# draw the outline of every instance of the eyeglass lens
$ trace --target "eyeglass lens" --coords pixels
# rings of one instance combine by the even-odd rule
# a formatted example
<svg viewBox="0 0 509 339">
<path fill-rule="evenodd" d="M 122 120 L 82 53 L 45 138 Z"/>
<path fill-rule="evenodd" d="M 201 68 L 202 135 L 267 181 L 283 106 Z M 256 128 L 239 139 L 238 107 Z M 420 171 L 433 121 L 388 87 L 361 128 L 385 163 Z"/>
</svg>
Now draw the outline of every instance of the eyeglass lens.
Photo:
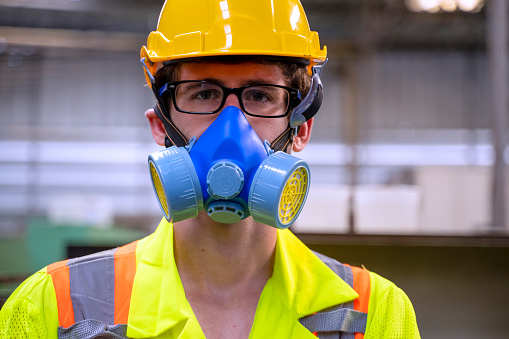
<svg viewBox="0 0 509 339">
<path fill-rule="evenodd" d="M 208 113 L 213 112 L 219 109 L 223 101 L 224 92 L 222 88 L 216 84 L 204 82 L 190 82 L 179 84 L 175 90 L 175 103 L 178 108 L 183 111 L 195 113 Z M 288 107 L 289 98 L 289 94 L 286 89 L 278 87 L 261 85 L 262 86 L 251 86 L 243 88 L 241 95 L 241 103 L 247 113 L 263 116 L 275 116 L 284 115 Z"/>
</svg>

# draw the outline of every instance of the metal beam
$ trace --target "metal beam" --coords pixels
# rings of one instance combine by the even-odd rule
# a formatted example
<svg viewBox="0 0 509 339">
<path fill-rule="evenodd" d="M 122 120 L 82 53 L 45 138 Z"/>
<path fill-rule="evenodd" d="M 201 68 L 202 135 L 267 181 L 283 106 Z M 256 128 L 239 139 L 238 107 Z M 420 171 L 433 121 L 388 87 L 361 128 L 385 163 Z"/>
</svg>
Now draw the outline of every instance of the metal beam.
<svg viewBox="0 0 509 339">
<path fill-rule="evenodd" d="M 91 31 L 83 31 L 63 29 L 24 28 L 20 27 L 0 27 L 0 36 L 3 37 L 8 44 L 33 46 L 59 48 L 82 49 L 104 50 L 111 51 L 130 51 L 137 50 L 145 43 L 146 35 L 142 34 L 119 32 Z"/>
<path fill-rule="evenodd" d="M 493 167 L 492 188 L 492 226 L 494 231 L 506 230 L 507 224 L 507 188 L 506 167 L 504 157 L 504 151 L 506 147 L 506 133 L 508 125 L 508 119 L 507 119 L 509 104 L 508 98 L 509 86 L 508 59 L 509 61 L 508 42 L 508 0 L 490 0 L 487 4 L 487 41 L 491 91 L 491 107 L 492 119 L 493 141 L 495 157 L 495 162 Z"/>
</svg>

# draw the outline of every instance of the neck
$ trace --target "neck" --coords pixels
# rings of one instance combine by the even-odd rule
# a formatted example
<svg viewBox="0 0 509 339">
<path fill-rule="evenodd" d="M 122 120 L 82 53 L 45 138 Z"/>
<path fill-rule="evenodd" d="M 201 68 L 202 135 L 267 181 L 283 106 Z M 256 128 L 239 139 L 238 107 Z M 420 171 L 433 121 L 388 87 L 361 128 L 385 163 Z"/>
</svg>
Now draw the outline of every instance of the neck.
<svg viewBox="0 0 509 339">
<path fill-rule="evenodd" d="M 201 295 L 211 298 L 217 297 L 223 299 L 242 297 L 248 291 L 259 295 L 265 284 L 272 274 L 274 253 L 277 236 L 277 231 L 272 227 L 256 223 L 250 217 L 235 224 L 223 224 L 214 222 L 209 216 L 202 212 L 197 218 L 187 220 L 174 224 L 175 259 L 181 279 L 187 294 Z"/>
</svg>

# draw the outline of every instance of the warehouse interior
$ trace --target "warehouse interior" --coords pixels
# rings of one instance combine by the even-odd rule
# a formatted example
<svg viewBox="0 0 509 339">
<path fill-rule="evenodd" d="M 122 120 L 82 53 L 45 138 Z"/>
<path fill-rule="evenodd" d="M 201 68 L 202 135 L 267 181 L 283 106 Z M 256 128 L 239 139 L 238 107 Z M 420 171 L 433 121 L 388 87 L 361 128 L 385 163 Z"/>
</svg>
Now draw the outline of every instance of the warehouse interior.
<svg viewBox="0 0 509 339">
<path fill-rule="evenodd" d="M 315 119 L 311 141 L 304 151 L 294 154 L 310 163 L 312 184 L 306 205 L 292 231 L 313 249 L 344 262 L 365 267 L 395 282 L 408 294 L 415 308 L 422 338 L 507 338 L 509 330 L 507 305 L 509 301 L 509 230 L 507 120 L 509 105 L 508 4 L 503 0 L 301 0 L 312 30 L 319 33 L 321 44 L 328 47 L 328 61 L 323 70 L 324 102 Z M 146 156 L 160 149 L 153 141 L 143 112 L 156 103 L 146 84 L 138 54 L 149 33 L 155 29 L 163 0 L 0 0 L 0 306 L 23 278 L 52 262 L 122 245 L 151 233 L 162 217 L 150 181 Z"/>
</svg>

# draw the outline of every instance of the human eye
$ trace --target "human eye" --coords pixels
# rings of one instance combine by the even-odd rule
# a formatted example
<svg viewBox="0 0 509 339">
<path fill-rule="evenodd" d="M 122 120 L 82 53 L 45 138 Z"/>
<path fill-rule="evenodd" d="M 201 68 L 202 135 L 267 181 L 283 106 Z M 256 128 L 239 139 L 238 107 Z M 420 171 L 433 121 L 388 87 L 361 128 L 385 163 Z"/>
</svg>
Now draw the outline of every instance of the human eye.
<svg viewBox="0 0 509 339">
<path fill-rule="evenodd" d="M 189 99 L 194 100 L 209 100 L 216 99 L 221 97 L 221 89 L 217 86 L 213 84 L 205 83 L 190 83 L 181 88 L 181 94 Z"/>
<path fill-rule="evenodd" d="M 215 100 L 219 99 L 221 96 L 221 92 L 215 89 L 214 90 L 210 89 L 201 89 L 196 91 L 190 96 L 194 99 L 197 100 Z"/>
<path fill-rule="evenodd" d="M 243 98 L 244 102 L 248 101 L 254 103 L 262 104 L 264 103 L 266 104 L 273 103 L 277 98 L 275 91 L 269 87 L 252 87 L 245 90 L 243 94 Z"/>
<path fill-rule="evenodd" d="M 216 100 L 221 99 L 222 95 L 221 88 L 216 85 L 209 83 L 192 82 L 190 83 L 184 83 L 178 86 L 177 96 L 184 100 L 203 101 L 212 100 Z"/>
<path fill-rule="evenodd" d="M 203 82 L 187 82 L 179 85 L 176 94 L 176 103 L 177 107 L 185 111 L 192 112 L 210 112 L 216 110 L 220 104 L 223 96 L 221 87 L 211 83 Z"/>
<path fill-rule="evenodd" d="M 277 86 L 262 85 L 258 86 L 253 86 L 245 88 L 242 94 L 242 99 L 244 107 L 247 113 L 260 116 L 277 116 L 285 113 L 288 105 L 288 97 L 286 89 Z"/>
</svg>

